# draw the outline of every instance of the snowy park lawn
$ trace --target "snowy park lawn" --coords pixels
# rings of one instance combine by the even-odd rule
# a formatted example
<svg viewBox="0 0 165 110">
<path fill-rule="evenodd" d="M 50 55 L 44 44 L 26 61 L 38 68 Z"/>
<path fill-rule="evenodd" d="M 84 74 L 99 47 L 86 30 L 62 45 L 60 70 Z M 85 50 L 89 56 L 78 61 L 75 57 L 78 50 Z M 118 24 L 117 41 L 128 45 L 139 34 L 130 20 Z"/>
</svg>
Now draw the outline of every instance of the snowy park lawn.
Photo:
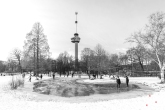
<svg viewBox="0 0 165 110">
<path fill-rule="evenodd" d="M 140 88 L 141 89 L 136 89 L 130 90 L 126 92 L 120 92 L 120 91 L 116 93 L 102 94 L 97 93 L 86 96 L 66 97 L 51 95 L 52 94 L 48 95 L 42 93 L 34 92 L 33 89 L 35 83 L 38 82 L 43 81 L 43 86 L 40 87 L 43 87 L 47 84 L 55 83 L 52 79 L 51 77 L 45 76 L 44 76 L 42 80 L 38 80 L 37 81 L 35 77 L 32 77 L 32 82 L 28 82 L 28 74 L 25 79 L 25 83 L 24 87 L 20 87 L 16 90 L 4 89 L 5 85 L 9 85 L 8 83 L 11 79 L 13 77 L 8 76 L 4 76 L 0 77 L 0 110 L 23 110 L 21 109 L 28 110 L 40 110 L 44 109 L 51 110 L 72 110 L 76 108 L 78 110 L 85 110 L 83 109 L 92 110 L 94 109 L 97 110 L 147 110 L 145 109 L 152 110 L 164 110 L 164 103 L 165 101 L 163 97 L 165 97 L 165 92 L 163 89 L 159 92 L 155 92 L 154 89 L 149 88 L 151 87 L 146 86 L 146 84 L 153 84 L 160 80 L 159 79 L 150 77 L 146 78 L 130 78 L 130 84 L 134 84 L 139 86 Z M 63 77 L 59 78 L 59 76 L 56 76 L 57 83 L 61 84 L 65 82 L 65 86 L 66 85 L 68 85 L 66 83 L 70 83 L 70 88 L 75 88 L 74 84 L 78 84 L 79 88 L 86 87 L 87 89 L 89 83 L 94 84 L 92 89 L 94 88 L 100 90 L 95 86 L 99 83 L 100 84 L 104 83 L 106 86 L 105 86 L 101 88 L 106 88 L 109 81 L 109 83 L 110 83 L 114 82 L 114 88 L 116 87 L 115 83 L 115 80 L 110 80 L 108 77 L 103 79 L 89 80 L 86 76 L 85 80 L 84 78 L 79 79 L 75 77 L 71 79 L 71 77 L 66 79 Z M 121 78 L 122 84 L 120 89 L 124 88 L 125 83 L 125 78 Z M 165 85 L 162 84 L 157 86 L 161 87 L 159 86 L 165 86 Z"/>
<path fill-rule="evenodd" d="M 85 102 L 93 102 L 110 100 L 121 99 L 127 99 L 134 98 L 147 95 L 149 94 L 153 94 L 155 92 L 154 89 L 142 84 L 139 84 L 139 82 L 143 83 L 143 81 L 150 81 L 150 83 L 152 83 L 156 81 L 160 81 L 155 78 L 130 78 L 130 83 L 128 89 L 126 86 L 125 82 L 125 78 L 120 78 L 122 83 L 120 89 L 116 89 L 116 81 L 112 80 L 108 77 L 104 77 L 103 79 L 99 79 L 91 80 L 86 77 L 78 78 L 77 76 L 73 78 L 69 77 L 62 77 L 56 76 L 55 80 L 51 79 L 53 78 L 48 76 L 44 75 L 42 80 L 38 80 L 37 81 L 35 77 L 32 77 L 32 82 L 28 82 L 28 75 L 26 75 L 24 87 L 20 87 L 16 90 L 14 90 L 14 97 L 17 97 L 22 96 L 34 101 L 47 101 L 51 100 L 61 102 L 72 102 L 76 103 Z M 11 77 L 7 76 L 3 76 L 2 78 L 1 76 L 1 84 L 6 84 L 10 81 Z M 133 83 L 136 82 L 138 83 Z"/>
</svg>

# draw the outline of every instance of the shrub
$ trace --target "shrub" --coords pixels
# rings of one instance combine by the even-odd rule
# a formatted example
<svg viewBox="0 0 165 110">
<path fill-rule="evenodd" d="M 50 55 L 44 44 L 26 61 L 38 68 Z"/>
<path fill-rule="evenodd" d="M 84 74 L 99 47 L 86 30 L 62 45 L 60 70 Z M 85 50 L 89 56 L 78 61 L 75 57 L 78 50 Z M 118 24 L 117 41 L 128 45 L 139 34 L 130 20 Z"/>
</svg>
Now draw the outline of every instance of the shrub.
<svg viewBox="0 0 165 110">
<path fill-rule="evenodd" d="M 17 77 L 13 76 L 12 77 L 12 78 L 9 84 L 11 88 L 12 89 L 16 89 L 21 86 L 24 86 L 24 79 L 20 76 L 15 76 Z"/>
</svg>

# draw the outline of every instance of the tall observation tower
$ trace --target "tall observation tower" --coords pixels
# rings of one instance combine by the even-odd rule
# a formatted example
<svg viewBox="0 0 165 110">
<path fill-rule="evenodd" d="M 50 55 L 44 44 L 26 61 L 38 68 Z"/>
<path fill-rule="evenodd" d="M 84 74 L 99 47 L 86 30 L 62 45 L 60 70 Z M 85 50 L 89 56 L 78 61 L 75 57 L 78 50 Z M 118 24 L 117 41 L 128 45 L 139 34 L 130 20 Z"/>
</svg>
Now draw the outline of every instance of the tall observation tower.
<svg viewBox="0 0 165 110">
<path fill-rule="evenodd" d="M 71 42 L 74 43 L 75 43 L 75 71 L 78 71 L 79 67 L 78 66 L 78 43 L 80 42 L 80 38 L 78 33 L 77 32 L 77 25 L 78 21 L 77 20 L 77 16 L 78 12 L 75 12 L 76 18 L 75 25 L 76 23 L 76 33 L 75 33 L 73 38 L 71 38 Z"/>
</svg>

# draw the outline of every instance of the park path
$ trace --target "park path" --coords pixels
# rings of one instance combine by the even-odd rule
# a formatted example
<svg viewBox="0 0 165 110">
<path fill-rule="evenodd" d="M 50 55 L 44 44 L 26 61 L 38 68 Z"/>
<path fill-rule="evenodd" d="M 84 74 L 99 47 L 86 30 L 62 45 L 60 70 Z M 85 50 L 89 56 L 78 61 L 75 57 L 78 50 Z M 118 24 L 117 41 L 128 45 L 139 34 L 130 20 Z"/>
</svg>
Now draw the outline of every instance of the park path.
<svg viewBox="0 0 165 110">
<path fill-rule="evenodd" d="M 94 102 L 80 103 L 69 103 L 63 102 L 45 101 L 39 102 L 31 100 L 26 100 L 28 99 L 28 95 L 22 95 L 22 97 L 17 97 L 18 93 L 17 93 L 13 91 L 7 91 L 3 89 L 5 84 L 7 84 L 11 77 L 7 76 L 3 77 L 0 77 L 0 110 L 46 110 L 44 109 L 49 110 L 75 110 L 73 109 L 80 110 L 164 110 L 165 108 L 164 101 L 165 103 L 165 91 L 163 91 L 157 92 L 152 95 L 140 96 L 136 98 L 124 99 L 119 99 L 103 101 Z M 26 79 L 26 80 L 27 86 L 33 83 L 27 82 L 28 79 Z M 15 94 L 16 97 L 12 96 Z M 32 78 L 32 82 L 34 81 Z"/>
</svg>

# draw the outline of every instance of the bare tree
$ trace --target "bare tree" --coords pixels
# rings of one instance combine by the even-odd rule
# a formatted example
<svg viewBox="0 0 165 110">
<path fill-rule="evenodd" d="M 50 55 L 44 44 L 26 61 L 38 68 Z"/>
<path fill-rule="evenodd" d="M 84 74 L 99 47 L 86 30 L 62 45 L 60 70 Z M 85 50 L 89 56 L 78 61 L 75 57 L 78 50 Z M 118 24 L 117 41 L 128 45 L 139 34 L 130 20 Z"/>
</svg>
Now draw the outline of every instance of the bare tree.
<svg viewBox="0 0 165 110">
<path fill-rule="evenodd" d="M 128 58 L 127 54 L 121 53 L 119 53 L 119 60 L 121 65 L 127 65 L 128 63 Z"/>
<path fill-rule="evenodd" d="M 16 49 L 13 50 L 13 54 L 15 58 L 16 60 L 17 58 L 19 69 L 19 70 L 21 73 L 22 75 L 22 71 L 21 60 L 22 51 L 21 50 L 16 48 Z"/>
<path fill-rule="evenodd" d="M 135 33 L 128 41 L 133 42 L 135 42 L 144 47 L 150 49 L 150 53 L 149 54 L 152 59 L 153 60 L 158 64 L 161 71 L 160 73 L 161 77 L 161 82 L 164 83 L 164 77 L 165 61 L 165 14 L 161 12 L 158 12 L 151 15 L 150 15 L 149 19 L 149 23 L 146 27 L 144 31 L 144 33 L 140 32 Z"/>
<path fill-rule="evenodd" d="M 39 72 L 39 65 L 41 56 L 45 56 L 45 57 L 49 56 L 50 52 L 49 54 L 49 47 L 46 35 L 43 32 L 44 30 L 42 26 L 39 22 L 38 22 L 34 24 L 32 30 L 27 34 L 25 43 L 24 48 L 24 50 L 26 54 L 26 56 L 29 56 L 29 58 L 33 56 L 34 64 L 34 75 L 38 76 Z"/>
<path fill-rule="evenodd" d="M 133 47 L 127 50 L 127 54 L 129 58 L 129 61 L 131 58 L 133 64 L 134 63 L 139 63 L 140 66 L 142 71 L 144 71 L 144 67 L 143 64 L 145 60 L 146 53 L 146 49 L 143 47 L 139 45 L 135 47 Z"/>
<path fill-rule="evenodd" d="M 94 51 L 96 58 L 97 66 L 98 70 L 98 74 L 100 74 L 102 67 L 101 63 L 104 61 L 106 51 L 104 50 L 100 44 L 97 44 L 94 50 Z M 100 77 L 101 79 L 101 76 Z"/>
<path fill-rule="evenodd" d="M 59 72 L 61 77 L 62 74 L 64 74 L 65 77 L 66 73 L 68 77 L 69 75 L 69 70 L 70 72 L 73 68 L 74 63 L 73 60 L 72 56 L 69 55 L 68 52 L 65 51 L 65 52 L 59 54 L 59 55 L 56 61 L 57 61 L 57 69 Z"/>
<path fill-rule="evenodd" d="M 22 73 L 21 58 L 22 57 L 22 51 L 20 49 L 16 48 L 14 50 L 12 50 L 12 52 L 10 54 L 9 58 L 8 58 L 8 63 L 10 65 L 10 67 L 12 67 L 13 68 L 13 66 L 12 66 L 14 64 L 14 66 L 18 66 L 16 67 L 17 69 L 15 69 L 14 71 L 17 71 L 18 72 L 19 71 L 20 73 Z M 13 70 L 13 69 L 12 70 Z"/>
<path fill-rule="evenodd" d="M 10 57 L 11 58 L 8 58 L 7 64 L 7 68 L 6 69 L 10 72 L 15 72 L 17 69 L 17 62 Z"/>
<path fill-rule="evenodd" d="M 111 54 L 109 57 L 109 59 L 110 67 L 115 69 L 116 72 L 119 71 L 120 62 L 119 55 L 117 54 Z"/>
<path fill-rule="evenodd" d="M 89 68 L 90 70 L 90 64 L 89 64 L 91 53 L 92 55 L 92 50 L 89 48 L 84 48 L 81 52 L 81 59 L 84 65 L 85 70 L 87 73 L 89 77 L 90 80 Z"/>
<path fill-rule="evenodd" d="M 0 61 L 0 72 L 4 72 L 6 68 L 7 65 L 6 65 L 4 61 Z"/>
</svg>

